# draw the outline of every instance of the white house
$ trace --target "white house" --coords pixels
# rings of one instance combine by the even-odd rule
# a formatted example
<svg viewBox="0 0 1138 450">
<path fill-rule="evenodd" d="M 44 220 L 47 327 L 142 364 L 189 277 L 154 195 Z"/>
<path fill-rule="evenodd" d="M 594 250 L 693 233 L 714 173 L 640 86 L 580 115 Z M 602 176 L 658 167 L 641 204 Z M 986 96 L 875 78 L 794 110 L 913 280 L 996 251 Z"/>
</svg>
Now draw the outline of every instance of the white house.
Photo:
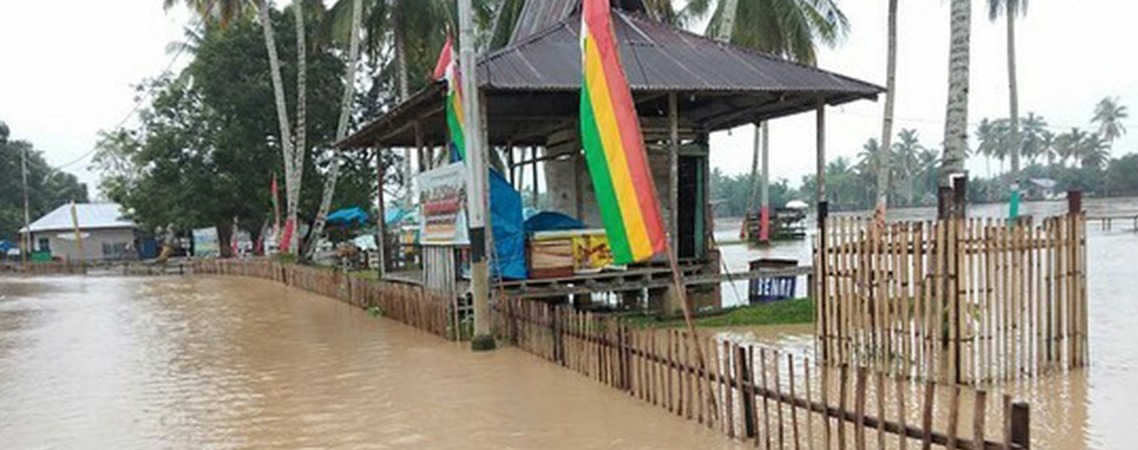
<svg viewBox="0 0 1138 450">
<path fill-rule="evenodd" d="M 84 251 L 83 257 L 88 261 L 138 260 L 138 228 L 133 222 L 125 218 L 121 206 L 114 203 L 88 203 L 75 205 L 75 214 L 73 218 L 71 204 L 64 204 L 30 224 L 33 252 L 48 252 L 55 258 L 74 260 L 80 258 L 78 238 L 76 239 L 74 221 L 77 220 Z M 25 233 L 27 229 L 21 229 L 20 233 Z"/>
</svg>

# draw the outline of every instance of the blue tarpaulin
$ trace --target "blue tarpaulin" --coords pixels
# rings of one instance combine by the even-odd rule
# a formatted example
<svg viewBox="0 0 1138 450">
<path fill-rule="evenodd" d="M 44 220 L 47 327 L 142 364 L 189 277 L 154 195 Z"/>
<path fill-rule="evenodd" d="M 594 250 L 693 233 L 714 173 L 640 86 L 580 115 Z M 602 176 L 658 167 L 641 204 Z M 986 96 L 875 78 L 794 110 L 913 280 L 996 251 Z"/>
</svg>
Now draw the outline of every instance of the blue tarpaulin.
<svg viewBox="0 0 1138 450">
<path fill-rule="evenodd" d="M 524 226 L 525 233 L 530 234 L 543 231 L 560 231 L 586 228 L 585 224 L 579 220 L 563 213 L 546 211 L 535 214 L 526 220 Z"/>
<path fill-rule="evenodd" d="M 12 248 L 12 244 L 8 241 L 4 240 L 0 240 L 0 255 L 5 254 Z"/>
<path fill-rule="evenodd" d="M 496 258 L 491 269 L 494 276 L 506 279 L 524 279 L 528 277 L 525 258 L 525 233 L 523 229 L 523 213 L 521 196 L 510 184 L 507 180 L 495 171 L 491 170 L 489 179 L 492 234 Z"/>
<path fill-rule="evenodd" d="M 346 225 L 363 224 L 367 223 L 369 217 L 368 213 L 359 207 L 352 207 L 335 211 L 327 216 L 326 221 L 330 224 L 344 224 Z"/>
</svg>

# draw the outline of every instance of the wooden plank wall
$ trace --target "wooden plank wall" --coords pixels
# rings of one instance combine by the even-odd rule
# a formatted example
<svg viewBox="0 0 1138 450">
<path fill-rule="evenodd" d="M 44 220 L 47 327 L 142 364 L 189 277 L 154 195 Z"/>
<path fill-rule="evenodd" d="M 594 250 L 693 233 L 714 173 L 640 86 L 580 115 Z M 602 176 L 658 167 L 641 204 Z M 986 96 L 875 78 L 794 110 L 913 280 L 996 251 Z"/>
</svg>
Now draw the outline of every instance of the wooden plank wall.
<svg viewBox="0 0 1138 450">
<path fill-rule="evenodd" d="M 304 291 L 337 299 L 345 303 L 371 311 L 388 318 L 453 341 L 460 336 L 455 325 L 458 315 L 454 312 L 457 305 L 450 294 L 407 283 L 371 280 L 351 276 L 342 272 L 326 269 L 283 264 L 263 259 L 221 259 L 217 260 L 199 260 L 188 263 L 192 273 L 251 277 L 273 280 Z"/>
<path fill-rule="evenodd" d="M 705 337 L 692 340 L 686 331 L 671 329 L 639 329 L 616 317 L 576 311 L 568 306 L 509 298 L 493 306 L 495 329 L 498 339 L 671 413 L 759 448 L 795 449 L 870 448 L 1026 449 L 1030 447 L 1028 406 L 1005 396 L 1002 402 L 987 402 L 987 392 L 957 385 L 947 387 L 933 382 L 916 382 L 858 365 L 814 366 L 812 360 L 774 350 Z M 697 361 L 695 345 L 702 347 L 705 361 Z"/>
<path fill-rule="evenodd" d="M 1043 219 L 1039 225 L 1027 219 L 1011 225 L 1002 220 L 974 218 L 936 221 L 888 223 L 883 229 L 867 218 L 833 216 L 826 225 L 826 248 L 816 252 L 816 267 L 827 267 L 825 273 L 815 277 L 815 283 L 825 283 L 825 298 L 819 302 L 816 330 L 820 355 L 828 355 L 828 365 L 862 365 L 894 375 L 933 380 L 973 384 L 1015 379 L 1051 371 L 1082 367 L 1087 364 L 1086 219 L 1081 213 Z"/>
</svg>

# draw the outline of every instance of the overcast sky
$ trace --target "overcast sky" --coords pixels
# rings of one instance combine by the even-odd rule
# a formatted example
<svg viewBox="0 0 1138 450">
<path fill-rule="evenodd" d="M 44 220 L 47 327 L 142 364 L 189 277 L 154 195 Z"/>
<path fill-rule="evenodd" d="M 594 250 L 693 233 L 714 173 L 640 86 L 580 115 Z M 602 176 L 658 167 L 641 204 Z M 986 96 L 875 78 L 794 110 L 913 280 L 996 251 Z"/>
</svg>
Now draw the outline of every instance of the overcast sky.
<svg viewBox="0 0 1138 450">
<path fill-rule="evenodd" d="M 94 187 L 98 177 L 86 170 L 98 131 L 113 129 L 135 107 L 134 83 L 160 73 L 172 62 L 166 44 L 181 39 L 190 16 L 180 7 L 165 13 L 159 0 L 66 1 L 0 0 L 0 119 L 8 123 L 14 138 L 29 140 L 46 153 L 49 163 L 77 174 Z M 1138 2 L 1127 0 L 1032 0 L 1027 17 L 1019 22 L 1018 39 L 1021 115 L 1032 111 L 1045 117 L 1056 133 L 1078 126 L 1087 130 L 1095 102 L 1106 96 L 1119 96 L 1133 115 L 1126 122 L 1130 132 L 1114 145 L 1115 155 L 1138 151 L 1138 55 L 1132 47 L 1138 40 L 1135 30 Z M 943 135 L 943 121 L 947 84 L 948 0 L 913 0 L 900 2 L 898 81 L 896 128 L 916 128 L 924 144 L 938 147 Z M 822 50 L 819 66 L 884 86 L 886 1 L 838 0 L 853 26 L 849 38 L 837 48 Z M 973 0 L 972 68 L 969 119 L 973 125 L 982 118 L 1007 116 L 1007 81 L 1003 22 L 993 23 L 987 19 L 986 0 Z M 815 170 L 813 113 L 772 121 L 772 173 L 797 184 L 802 176 Z M 868 138 L 880 135 L 882 102 L 863 101 L 828 110 L 827 130 L 828 158 L 854 157 Z M 752 130 L 746 127 L 712 136 L 712 164 L 727 173 L 741 173 L 750 169 Z M 968 162 L 973 174 L 986 175 L 986 164 L 977 160 Z M 176 69 L 185 65 L 185 55 L 172 65 Z"/>
</svg>

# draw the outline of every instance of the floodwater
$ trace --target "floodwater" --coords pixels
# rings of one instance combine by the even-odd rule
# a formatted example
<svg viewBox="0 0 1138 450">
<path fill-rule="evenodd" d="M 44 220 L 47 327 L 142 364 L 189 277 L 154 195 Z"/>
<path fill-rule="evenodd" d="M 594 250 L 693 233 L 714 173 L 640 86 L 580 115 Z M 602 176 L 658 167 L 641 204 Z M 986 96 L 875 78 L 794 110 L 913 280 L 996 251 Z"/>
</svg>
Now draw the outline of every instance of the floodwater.
<svg viewBox="0 0 1138 450">
<path fill-rule="evenodd" d="M 724 436 L 515 349 L 475 354 L 462 345 L 450 343 L 340 303 L 260 280 L 228 278 L 65 278 L 0 279 L 0 449 L 73 448 L 114 449 L 188 448 L 510 448 L 579 449 L 602 448 L 736 448 Z"/>
<path fill-rule="evenodd" d="M 1102 231 L 1097 223 L 1088 223 L 1087 229 L 1090 366 L 1084 369 L 1046 375 L 1030 380 L 986 386 L 993 394 L 1008 393 L 1031 404 L 1032 439 L 1035 448 L 1104 450 L 1133 447 L 1132 428 L 1138 408 L 1138 258 L 1138 233 L 1130 220 L 1115 221 L 1113 230 Z M 800 325 L 727 330 L 721 334 L 723 338 L 760 344 L 813 358 L 813 325 Z M 745 245 L 722 246 L 722 253 L 730 271 L 744 271 L 749 260 L 761 257 L 792 258 L 809 265 L 812 245 L 807 241 L 777 243 L 769 248 L 750 248 Z M 1138 214 L 1138 198 L 1105 200 L 1095 199 L 1084 201 L 1089 216 Z M 1040 217 L 1065 213 L 1065 201 L 1025 203 L 1022 212 Z M 747 294 L 745 283 L 737 283 L 737 287 L 723 286 L 723 300 L 726 305 L 744 303 Z M 969 215 L 977 217 L 1006 217 L 1006 205 L 980 205 L 970 208 Z M 890 211 L 890 219 L 928 219 L 936 214 L 933 208 Z M 738 225 L 725 222 L 716 235 L 721 240 L 737 237 Z M 799 295 L 804 295 L 805 288 L 800 280 Z"/>
</svg>

